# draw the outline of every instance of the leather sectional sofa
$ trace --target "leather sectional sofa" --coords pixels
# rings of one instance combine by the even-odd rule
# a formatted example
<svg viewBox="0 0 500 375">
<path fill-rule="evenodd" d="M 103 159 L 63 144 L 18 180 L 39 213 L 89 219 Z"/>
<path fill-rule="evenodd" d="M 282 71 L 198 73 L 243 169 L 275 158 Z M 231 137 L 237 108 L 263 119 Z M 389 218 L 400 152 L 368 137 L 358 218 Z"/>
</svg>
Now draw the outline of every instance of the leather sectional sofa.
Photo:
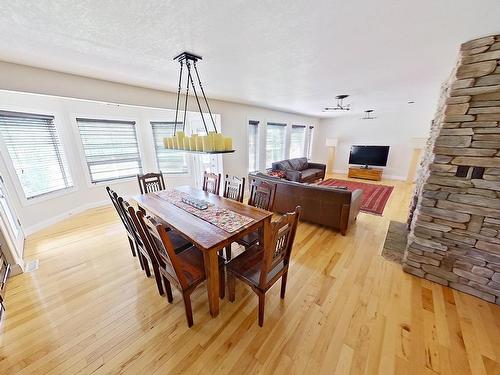
<svg viewBox="0 0 500 375">
<path fill-rule="evenodd" d="M 324 179 L 325 175 L 326 166 L 325 164 L 313 163 L 308 162 L 307 157 L 300 158 L 290 159 L 272 163 L 272 171 L 282 171 L 286 173 L 284 177 L 286 180 L 298 182 L 315 182 L 313 181 Z"/>
<path fill-rule="evenodd" d="M 305 184 L 289 181 L 257 172 L 249 175 L 250 180 L 254 180 L 263 181 L 277 185 L 273 211 L 279 213 L 284 213 L 293 211 L 298 204 L 302 207 L 301 220 L 326 226 L 339 230 L 343 236 L 348 229 L 355 221 L 361 205 L 363 191 L 359 189 L 352 191 L 331 187 L 309 184 Z"/>
</svg>

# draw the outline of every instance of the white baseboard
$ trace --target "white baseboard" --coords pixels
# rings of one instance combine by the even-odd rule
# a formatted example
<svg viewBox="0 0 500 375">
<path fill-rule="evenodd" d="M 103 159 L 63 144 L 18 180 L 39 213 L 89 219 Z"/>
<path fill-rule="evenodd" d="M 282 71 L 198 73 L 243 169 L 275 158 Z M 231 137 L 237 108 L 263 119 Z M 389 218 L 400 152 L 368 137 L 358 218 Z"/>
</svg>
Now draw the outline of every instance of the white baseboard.
<svg viewBox="0 0 500 375">
<path fill-rule="evenodd" d="M 54 224 L 74 215 L 85 211 L 94 208 L 110 204 L 109 200 L 104 200 L 102 201 L 94 202 L 81 205 L 61 214 L 55 216 L 26 228 L 24 228 L 24 232 L 26 236 L 28 236 L 36 232 L 46 228 Z"/>
</svg>

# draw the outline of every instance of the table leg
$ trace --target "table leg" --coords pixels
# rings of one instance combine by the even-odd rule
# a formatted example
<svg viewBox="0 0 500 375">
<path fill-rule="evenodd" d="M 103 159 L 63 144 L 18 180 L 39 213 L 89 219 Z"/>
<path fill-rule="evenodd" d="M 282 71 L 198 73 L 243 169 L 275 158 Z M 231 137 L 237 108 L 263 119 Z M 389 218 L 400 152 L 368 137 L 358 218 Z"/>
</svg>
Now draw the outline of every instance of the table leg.
<svg viewBox="0 0 500 375">
<path fill-rule="evenodd" d="M 207 286 L 209 306 L 210 312 L 212 317 L 216 317 L 219 313 L 219 280 L 218 257 L 218 250 L 212 250 L 210 251 L 203 251 L 205 269 L 207 280 Z"/>
</svg>

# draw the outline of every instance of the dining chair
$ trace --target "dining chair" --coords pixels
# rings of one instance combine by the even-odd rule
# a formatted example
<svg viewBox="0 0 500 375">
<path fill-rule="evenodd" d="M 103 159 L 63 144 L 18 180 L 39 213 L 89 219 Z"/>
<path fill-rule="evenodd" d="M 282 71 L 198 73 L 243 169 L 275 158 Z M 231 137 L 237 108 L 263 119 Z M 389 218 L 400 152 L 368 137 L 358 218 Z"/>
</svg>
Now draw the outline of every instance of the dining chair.
<svg viewBox="0 0 500 375">
<path fill-rule="evenodd" d="M 159 294 L 163 296 L 164 292 L 161 280 L 161 276 L 158 270 L 158 263 L 150 244 L 137 218 L 137 214 L 135 208 L 131 206 L 128 202 L 121 197 L 118 197 L 118 202 L 124 211 L 132 229 L 135 237 L 137 250 L 147 277 L 152 276 L 148 265 L 151 264 L 156 282 Z M 167 234 L 173 246 L 175 252 L 178 253 L 186 249 L 192 245 L 179 234 L 172 230 L 167 230 Z"/>
<path fill-rule="evenodd" d="M 159 191 L 165 189 L 165 184 L 161 170 L 159 173 L 154 173 L 138 174 L 137 177 L 140 189 L 141 194 Z"/>
<path fill-rule="evenodd" d="M 203 282 L 206 278 L 203 255 L 201 251 L 196 247 L 192 246 L 181 252 L 176 254 L 171 241 L 164 226 L 151 217 L 145 215 L 141 210 L 136 213 L 140 223 L 150 243 L 158 263 L 158 268 L 164 282 L 168 302 L 172 304 L 173 300 L 171 282 L 182 293 L 188 327 L 193 326 L 193 317 L 190 296 L 197 286 Z M 225 290 L 225 280 L 224 259 L 219 256 L 220 290 L 220 298 L 223 299 Z"/>
<path fill-rule="evenodd" d="M 123 211 L 119 205 L 117 201 L 117 195 L 112 189 L 107 186 L 106 189 L 107 192 L 115 209 L 117 212 L 126 230 L 127 235 L 133 256 L 135 257 L 136 255 L 135 244 L 135 238 L 128 222 L 125 216 Z M 141 262 L 141 266 L 142 268 L 142 264 Z"/>
<path fill-rule="evenodd" d="M 301 210 L 301 206 L 297 206 L 294 212 L 288 213 L 284 215 L 278 220 L 270 223 L 268 228 L 264 229 L 265 237 L 262 244 L 261 243 L 254 245 L 256 251 L 245 251 L 226 264 L 227 270 L 227 278 L 229 301 L 234 303 L 235 297 L 235 279 L 237 278 L 249 285 L 258 296 L 259 302 L 258 320 L 259 326 L 263 326 L 264 321 L 265 297 L 266 292 L 281 278 L 281 288 L 280 297 L 284 300 L 286 289 L 289 263 L 297 226 Z"/>
<path fill-rule="evenodd" d="M 248 205 L 263 209 L 268 211 L 272 211 L 274 207 L 274 200 L 276 192 L 276 184 L 272 184 L 264 181 L 260 181 L 252 180 L 250 184 L 250 197 L 248 201 Z M 258 243 L 261 237 L 261 231 L 260 229 L 254 232 L 251 232 L 236 240 L 235 242 L 243 246 L 247 249 Z M 226 260 L 231 260 L 232 256 L 231 251 L 231 244 L 225 247 L 226 256 Z"/>
<path fill-rule="evenodd" d="M 241 178 L 232 176 L 226 174 L 224 184 L 223 197 L 242 203 L 244 198 L 245 178 Z"/>
<path fill-rule="evenodd" d="M 207 192 L 217 195 L 219 196 L 221 175 L 220 174 L 210 173 L 205 171 L 204 174 L 203 181 L 203 185 L 202 189 Z"/>
<path fill-rule="evenodd" d="M 277 185 L 263 181 L 258 181 L 254 179 L 250 184 L 250 196 L 248 202 L 249 205 L 263 209 L 269 211 L 273 211 L 276 191 Z"/>
</svg>

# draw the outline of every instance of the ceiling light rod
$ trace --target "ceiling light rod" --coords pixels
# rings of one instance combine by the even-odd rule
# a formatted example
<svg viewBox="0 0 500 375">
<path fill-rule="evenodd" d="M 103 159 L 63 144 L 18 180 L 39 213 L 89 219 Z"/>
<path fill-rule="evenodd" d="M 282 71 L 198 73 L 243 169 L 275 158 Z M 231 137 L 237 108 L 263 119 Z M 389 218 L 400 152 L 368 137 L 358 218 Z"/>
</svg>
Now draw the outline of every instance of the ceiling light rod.
<svg viewBox="0 0 500 375">
<path fill-rule="evenodd" d="M 202 57 L 188 52 L 184 52 L 176 56 L 172 59 L 178 61 L 180 65 L 180 70 L 176 106 L 176 113 L 174 127 L 174 134 L 175 136 L 178 122 L 178 117 L 180 97 L 182 92 L 182 88 L 183 66 L 186 65 L 187 71 L 186 93 L 184 105 L 183 130 L 184 132 L 185 127 L 189 90 L 190 85 L 191 85 L 197 104 L 207 135 L 209 133 L 200 102 L 191 72 L 191 66 L 193 66 L 198 82 L 198 84 L 208 110 L 215 133 L 217 133 L 217 129 L 215 123 L 211 110 L 202 85 L 196 63 L 198 60 L 202 60 Z"/>
</svg>

